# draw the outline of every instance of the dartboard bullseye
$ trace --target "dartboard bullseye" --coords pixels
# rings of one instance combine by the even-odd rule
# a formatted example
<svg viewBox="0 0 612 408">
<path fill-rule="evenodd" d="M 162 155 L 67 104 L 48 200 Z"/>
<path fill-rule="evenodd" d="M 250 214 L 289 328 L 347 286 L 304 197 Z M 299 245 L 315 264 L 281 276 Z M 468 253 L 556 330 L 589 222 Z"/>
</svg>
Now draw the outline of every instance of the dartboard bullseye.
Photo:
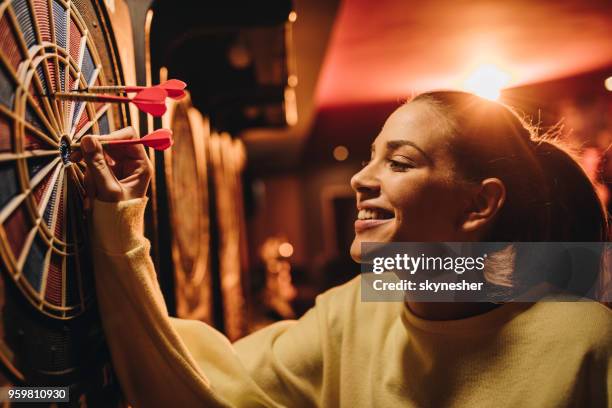
<svg viewBox="0 0 612 408">
<path fill-rule="evenodd" d="M 70 163 L 70 146 L 87 133 L 104 134 L 115 129 L 115 119 L 110 104 L 95 102 L 58 100 L 53 94 L 108 84 L 96 45 L 76 4 L 60 0 L 15 0 L 2 3 L 0 25 L 0 175 L 3 187 L 0 196 L 0 249 L 5 271 L 10 274 L 27 299 L 43 313 L 58 319 L 70 319 L 82 314 L 88 307 L 93 297 L 92 270 L 83 215 L 83 170 L 80 164 Z"/>
</svg>

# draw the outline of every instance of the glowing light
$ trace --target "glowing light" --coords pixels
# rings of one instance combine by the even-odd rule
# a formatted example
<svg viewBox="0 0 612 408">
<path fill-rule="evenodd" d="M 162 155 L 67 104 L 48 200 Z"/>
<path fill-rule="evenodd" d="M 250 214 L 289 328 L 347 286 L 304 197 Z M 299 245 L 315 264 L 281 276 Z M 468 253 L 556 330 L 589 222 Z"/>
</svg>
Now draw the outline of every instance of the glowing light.
<svg viewBox="0 0 612 408">
<path fill-rule="evenodd" d="M 286 121 L 289 126 L 293 126 L 297 124 L 298 120 L 298 116 L 295 89 L 291 87 L 286 87 L 284 93 L 284 101 L 285 117 Z"/>
<path fill-rule="evenodd" d="M 510 75 L 493 65 L 487 64 L 479 67 L 464 81 L 464 89 L 481 97 L 491 100 L 496 100 L 499 98 L 501 90 L 510 82 Z"/>
<path fill-rule="evenodd" d="M 298 83 L 298 79 L 297 75 L 289 75 L 288 80 L 287 82 L 290 87 L 296 87 Z"/>
<path fill-rule="evenodd" d="M 281 256 L 287 258 L 291 256 L 293 254 L 294 250 L 293 246 L 289 243 L 287 242 L 283 242 L 285 243 L 280 244 L 278 248 L 278 251 Z"/>
<path fill-rule="evenodd" d="M 611 76 L 607 78 L 604 83 L 607 90 L 612 92 L 612 76 Z"/>
<path fill-rule="evenodd" d="M 294 23 L 297 19 L 297 13 L 295 11 L 291 11 L 288 16 L 289 23 L 290 22 Z"/>
<path fill-rule="evenodd" d="M 343 161 L 347 159 L 349 155 L 349 151 L 346 147 L 342 145 L 337 145 L 333 150 L 333 157 L 338 161 Z"/>
</svg>

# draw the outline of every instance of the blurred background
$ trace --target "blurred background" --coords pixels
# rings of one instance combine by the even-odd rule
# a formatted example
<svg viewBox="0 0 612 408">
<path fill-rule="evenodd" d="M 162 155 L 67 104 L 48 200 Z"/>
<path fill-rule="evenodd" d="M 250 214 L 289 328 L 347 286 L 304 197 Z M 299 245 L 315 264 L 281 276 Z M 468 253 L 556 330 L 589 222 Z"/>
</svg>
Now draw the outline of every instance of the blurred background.
<svg viewBox="0 0 612 408">
<path fill-rule="evenodd" d="M 565 137 L 580 155 L 584 167 L 596 183 L 602 199 L 608 203 L 612 166 L 607 156 L 612 137 L 612 4 L 608 1 L 569 0 L 533 2 L 524 0 L 418 1 L 385 0 L 375 2 L 363 0 L 270 1 L 257 5 L 235 0 L 216 5 L 192 1 L 154 3 L 150 36 L 151 72 L 188 82 L 193 105 L 206 119 L 208 132 L 223 134 L 241 145 L 240 169 L 235 173 L 239 191 L 229 201 L 240 204 L 233 211 L 238 223 L 220 222 L 224 205 L 208 213 L 208 232 L 214 235 L 207 243 L 209 259 L 204 273 L 212 276 L 210 298 L 196 295 L 186 307 L 175 266 L 162 264 L 160 279 L 174 312 L 189 317 L 205 297 L 210 307 L 205 317 L 235 338 L 278 319 L 299 317 L 314 301 L 315 295 L 358 274 L 359 268 L 348 256 L 356 210 L 349 180 L 369 154 L 369 145 L 393 110 L 417 93 L 435 89 L 463 89 L 516 107 L 544 130 L 561 122 Z M 233 301 L 217 299 L 227 273 L 240 282 Z M 223 234 L 234 235 L 239 262 L 223 262 Z M 158 225 L 172 236 L 193 220 L 184 216 Z M 167 241 L 159 240 L 161 259 Z"/>
<path fill-rule="evenodd" d="M 145 229 L 160 284 L 170 315 L 204 321 L 234 340 L 276 321 L 301 317 L 320 293 L 359 274 L 359 267 L 348 257 L 357 209 L 349 180 L 369 156 L 370 145 L 390 113 L 419 92 L 441 89 L 460 89 L 512 105 L 543 131 L 555 126 L 575 151 L 608 209 L 612 184 L 612 8 L 611 0 L 268 0 L 264 1 L 138 0 L 1 0 L 0 5 L 0 361 L 0 385 L 67 385 L 73 402 L 81 406 L 123 406 L 96 306 L 90 240 L 83 205 L 82 166 L 66 159 L 64 140 L 90 133 L 104 134 L 132 124 L 144 135 L 164 126 L 174 131 L 174 147 L 165 151 L 148 151 L 156 171 L 149 193 Z M 171 78 L 186 81 L 189 94 L 181 101 L 170 101 L 166 115 L 157 119 L 123 103 L 53 102 L 53 91 L 73 91 L 78 87 L 128 85 L 152 86 Z"/>
</svg>

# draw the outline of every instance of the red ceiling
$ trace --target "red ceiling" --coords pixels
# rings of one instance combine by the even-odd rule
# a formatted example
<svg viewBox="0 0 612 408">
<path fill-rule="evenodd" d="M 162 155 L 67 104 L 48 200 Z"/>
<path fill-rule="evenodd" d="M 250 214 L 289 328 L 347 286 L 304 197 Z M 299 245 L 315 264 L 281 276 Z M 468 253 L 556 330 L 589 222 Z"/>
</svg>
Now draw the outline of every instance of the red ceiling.
<svg viewBox="0 0 612 408">
<path fill-rule="evenodd" d="M 510 86 L 548 80 L 612 65 L 612 2 L 608 0 L 598 1 L 576 0 L 448 0 L 403 1 L 399 0 L 345 0 L 341 5 L 317 87 L 316 103 L 319 108 L 347 104 L 405 99 L 415 92 L 438 88 L 458 88 L 469 74 L 481 64 L 494 64 L 511 75 Z"/>
</svg>

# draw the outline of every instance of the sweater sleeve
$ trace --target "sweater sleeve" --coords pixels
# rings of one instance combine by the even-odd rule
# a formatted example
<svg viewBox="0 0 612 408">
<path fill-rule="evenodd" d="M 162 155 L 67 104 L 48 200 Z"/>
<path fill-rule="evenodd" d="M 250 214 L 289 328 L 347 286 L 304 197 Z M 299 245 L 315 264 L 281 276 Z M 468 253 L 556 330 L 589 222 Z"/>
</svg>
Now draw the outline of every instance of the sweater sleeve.
<svg viewBox="0 0 612 408">
<path fill-rule="evenodd" d="M 202 322 L 170 318 L 158 284 L 153 264 L 149 254 L 150 244 L 143 234 L 143 216 L 147 199 L 137 199 L 117 203 L 93 202 L 93 238 L 94 270 L 99 307 L 114 367 L 128 402 L 135 407 L 180 406 L 272 406 L 295 405 L 295 401 L 304 401 L 304 405 L 315 405 L 320 391 L 321 354 L 318 345 L 320 324 L 314 309 L 297 322 L 281 322 L 264 329 L 240 341 L 234 346 L 219 332 Z"/>
</svg>

